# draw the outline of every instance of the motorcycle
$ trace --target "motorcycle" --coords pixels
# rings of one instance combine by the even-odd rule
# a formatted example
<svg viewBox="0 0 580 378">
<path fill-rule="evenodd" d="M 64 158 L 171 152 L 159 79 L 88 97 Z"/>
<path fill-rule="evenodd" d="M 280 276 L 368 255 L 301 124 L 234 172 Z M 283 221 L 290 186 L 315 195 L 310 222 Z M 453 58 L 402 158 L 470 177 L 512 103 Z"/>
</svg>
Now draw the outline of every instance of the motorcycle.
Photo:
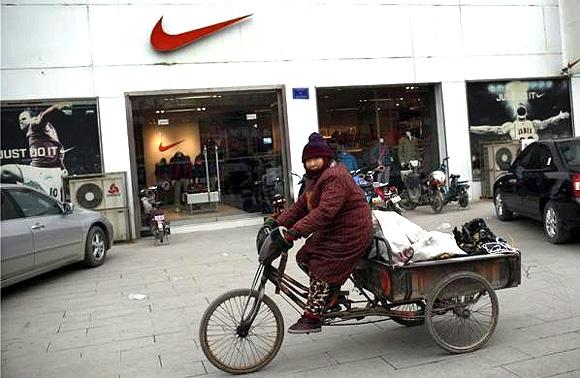
<svg viewBox="0 0 580 378">
<path fill-rule="evenodd" d="M 148 188 L 140 190 L 140 199 L 142 206 L 142 210 L 145 216 L 149 218 L 149 229 L 154 238 L 154 246 L 169 241 L 170 229 L 170 221 L 166 217 L 164 211 L 160 208 L 161 202 L 159 199 L 159 190 L 158 186 L 152 186 Z"/>
<path fill-rule="evenodd" d="M 401 199 L 395 186 L 388 183 L 383 183 L 376 181 L 375 175 L 383 169 L 381 165 L 371 170 L 367 171 L 365 175 L 361 170 L 351 171 L 354 180 L 363 191 L 365 194 L 366 199 L 372 209 L 390 211 L 394 211 L 401 215 L 402 211 L 400 204 Z"/>
<path fill-rule="evenodd" d="M 433 188 L 429 185 L 429 181 L 423 178 L 419 172 L 420 162 L 417 160 L 411 160 L 409 163 L 409 169 L 401 171 L 401 176 L 405 189 L 400 193 L 401 200 L 400 204 L 403 209 L 408 210 L 413 210 L 418 206 L 430 205 L 432 202 L 432 196 L 435 194 Z"/>
<path fill-rule="evenodd" d="M 449 175 L 450 181 L 447 187 L 447 165 L 446 163 L 449 157 L 445 157 L 442 162 L 438 170 L 432 172 L 429 180 L 429 184 L 435 191 L 432 197 L 431 206 L 436 213 L 440 213 L 446 204 L 454 201 L 459 203 L 460 207 L 464 208 L 468 206 L 469 202 L 469 197 L 467 189 L 470 188 L 466 181 L 459 181 L 460 175 Z"/>
</svg>

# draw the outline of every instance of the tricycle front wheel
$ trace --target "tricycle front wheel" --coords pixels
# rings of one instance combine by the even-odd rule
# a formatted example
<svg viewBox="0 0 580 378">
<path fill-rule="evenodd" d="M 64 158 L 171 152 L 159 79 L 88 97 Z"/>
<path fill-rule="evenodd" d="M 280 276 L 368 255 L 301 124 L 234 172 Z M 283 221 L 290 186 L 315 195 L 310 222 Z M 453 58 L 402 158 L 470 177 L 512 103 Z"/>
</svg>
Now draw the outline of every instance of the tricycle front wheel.
<svg viewBox="0 0 580 378">
<path fill-rule="evenodd" d="M 435 288 L 427 303 L 426 316 L 426 325 L 434 341 L 442 348 L 452 353 L 465 353 L 475 351 L 485 344 L 493 334 L 497 324 L 498 314 L 498 301 L 495 292 L 487 280 L 477 274 L 470 272 L 462 272 L 452 274 L 444 278 Z"/>
<path fill-rule="evenodd" d="M 281 347 L 284 335 L 284 324 L 282 314 L 272 299 L 264 295 L 257 309 L 257 315 L 251 323 L 247 321 L 258 297 L 258 292 L 247 289 L 237 289 L 225 293 L 212 302 L 204 313 L 200 323 L 199 338 L 203 353 L 213 365 L 222 370 L 232 374 L 243 374 L 258 371 L 272 361 Z"/>
</svg>

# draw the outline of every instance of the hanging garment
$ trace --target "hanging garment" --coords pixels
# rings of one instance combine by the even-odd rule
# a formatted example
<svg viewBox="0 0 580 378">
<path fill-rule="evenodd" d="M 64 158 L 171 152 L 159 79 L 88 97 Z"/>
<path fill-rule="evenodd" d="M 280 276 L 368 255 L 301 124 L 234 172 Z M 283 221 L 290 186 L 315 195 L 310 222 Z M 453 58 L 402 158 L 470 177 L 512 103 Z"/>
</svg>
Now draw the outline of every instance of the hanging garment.
<svg viewBox="0 0 580 378">
<path fill-rule="evenodd" d="M 358 166 L 356 158 L 351 154 L 345 151 L 343 151 L 338 153 L 338 161 L 344 165 L 346 166 L 349 171 L 354 171 L 358 169 Z"/>
</svg>

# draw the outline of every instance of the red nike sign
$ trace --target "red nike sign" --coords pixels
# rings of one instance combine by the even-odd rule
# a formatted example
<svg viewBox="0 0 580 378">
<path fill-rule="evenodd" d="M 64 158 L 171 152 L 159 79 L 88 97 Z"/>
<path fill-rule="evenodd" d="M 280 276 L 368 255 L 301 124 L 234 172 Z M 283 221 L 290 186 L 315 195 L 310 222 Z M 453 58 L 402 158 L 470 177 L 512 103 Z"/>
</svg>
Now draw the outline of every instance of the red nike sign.
<svg viewBox="0 0 580 378">
<path fill-rule="evenodd" d="M 175 50 L 202 38 L 214 33 L 251 16 L 252 14 L 247 15 L 229 20 L 179 34 L 169 34 L 164 31 L 162 25 L 163 16 L 161 17 L 151 32 L 150 41 L 153 47 L 158 51 L 170 51 Z"/>
<path fill-rule="evenodd" d="M 163 146 L 162 142 L 160 142 L 159 147 L 159 151 L 162 152 L 166 151 L 171 148 L 176 146 L 184 141 L 185 140 L 180 140 L 180 141 L 164 146 Z"/>
</svg>

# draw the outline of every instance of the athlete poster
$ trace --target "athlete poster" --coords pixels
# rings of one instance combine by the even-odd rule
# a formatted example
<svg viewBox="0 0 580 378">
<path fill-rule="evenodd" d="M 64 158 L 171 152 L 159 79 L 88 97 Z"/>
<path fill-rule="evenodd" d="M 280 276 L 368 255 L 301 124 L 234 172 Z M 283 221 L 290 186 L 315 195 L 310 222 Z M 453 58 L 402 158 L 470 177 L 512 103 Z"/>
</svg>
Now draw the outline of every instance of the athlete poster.
<svg viewBox="0 0 580 378">
<path fill-rule="evenodd" d="M 573 132 L 570 100 L 569 81 L 565 79 L 541 79 L 539 80 L 522 80 L 467 83 L 467 90 L 469 127 L 473 174 L 474 178 L 479 178 L 482 168 L 483 156 L 483 144 L 487 145 L 509 141 L 518 141 L 523 147 L 534 140 L 545 139 L 558 139 L 572 136 Z"/>
<path fill-rule="evenodd" d="M 37 101 L 1 104 L 1 133 L 0 166 L 3 182 L 14 182 L 40 189 L 55 198 L 63 199 L 63 178 L 70 175 L 80 175 L 102 173 L 102 164 L 96 99 L 90 100 L 56 101 Z"/>
</svg>

